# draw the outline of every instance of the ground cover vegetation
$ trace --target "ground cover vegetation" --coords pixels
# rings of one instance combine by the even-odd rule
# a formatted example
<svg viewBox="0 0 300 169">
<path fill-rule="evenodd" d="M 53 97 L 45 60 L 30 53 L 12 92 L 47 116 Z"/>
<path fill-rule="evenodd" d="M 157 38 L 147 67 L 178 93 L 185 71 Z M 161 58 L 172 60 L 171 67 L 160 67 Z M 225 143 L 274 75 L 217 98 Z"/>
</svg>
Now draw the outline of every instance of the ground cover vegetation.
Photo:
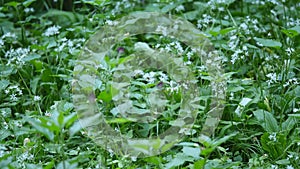
<svg viewBox="0 0 300 169">
<path fill-rule="evenodd" d="M 177 0 L 173 1 L 165 0 L 148 1 L 142 0 L 75 0 L 71 1 L 55 0 L 33 0 L 16 1 L 0 0 L 0 154 L 0 168 L 33 168 L 66 168 L 122 168 L 135 169 L 166 168 L 217 169 L 232 168 L 297 169 L 300 165 L 300 85 L 300 21 L 299 17 L 300 3 L 296 0 Z M 154 121 L 150 119 L 147 123 L 140 123 L 124 118 L 113 102 L 113 95 L 110 91 L 111 85 L 106 82 L 111 79 L 117 65 L 121 63 L 137 49 L 164 51 L 175 55 L 185 65 L 191 69 L 197 81 L 200 95 L 198 109 L 198 116 L 191 131 L 185 133 L 185 138 L 169 150 L 159 155 L 143 158 L 137 158 L 116 154 L 99 146 L 87 135 L 87 131 L 81 128 L 72 99 L 72 87 L 74 67 L 83 47 L 89 38 L 99 29 L 105 25 L 115 25 L 114 21 L 135 11 L 159 12 L 185 18 L 206 35 L 218 52 L 226 80 L 226 100 L 222 118 L 211 138 L 201 136 L 200 133 L 207 114 L 211 108 L 211 82 L 210 74 L 200 58 L 189 46 L 173 38 L 155 34 L 136 35 L 117 44 L 112 49 L 111 56 L 107 58 L 105 67 L 100 68 L 95 95 L 91 97 L 98 103 L 99 109 L 106 114 L 108 123 L 117 131 L 129 138 L 146 138 L 159 134 L 169 128 L 177 117 L 182 89 L 187 86 L 175 81 L 168 72 L 149 68 L 134 71 L 129 89 L 131 93 L 130 97 L 137 109 L 132 114 L 137 116 L 147 112 L 149 102 L 147 95 L 157 89 L 167 98 L 165 109 L 158 106 L 165 100 L 155 98 L 149 101 L 163 112 L 161 116 Z"/>
</svg>

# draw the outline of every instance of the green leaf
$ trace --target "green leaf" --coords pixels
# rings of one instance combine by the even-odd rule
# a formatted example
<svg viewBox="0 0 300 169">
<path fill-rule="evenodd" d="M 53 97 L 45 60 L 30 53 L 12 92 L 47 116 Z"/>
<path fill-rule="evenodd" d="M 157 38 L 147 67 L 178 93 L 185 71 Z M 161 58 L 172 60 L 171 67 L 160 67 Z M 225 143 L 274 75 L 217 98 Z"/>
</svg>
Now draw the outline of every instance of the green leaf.
<svg viewBox="0 0 300 169">
<path fill-rule="evenodd" d="M 183 147 L 183 148 L 182 150 L 185 155 L 193 157 L 195 159 L 199 159 L 200 157 L 200 147 L 195 147 L 197 148 L 193 147 Z"/>
<path fill-rule="evenodd" d="M 288 36 L 292 38 L 298 35 L 299 33 L 297 31 L 293 30 L 284 29 L 286 30 L 281 30 L 281 32 L 282 32 Z"/>
<path fill-rule="evenodd" d="M 41 122 L 31 118 L 25 117 L 25 120 L 29 122 L 36 130 L 45 136 L 50 140 L 53 141 L 54 139 L 54 133 L 43 125 Z"/>
<path fill-rule="evenodd" d="M 195 10 L 196 11 L 190 11 L 183 14 L 184 17 L 188 20 L 195 20 L 196 19 L 198 14 L 199 14 L 199 11 Z"/>
<path fill-rule="evenodd" d="M 261 44 L 266 47 L 270 47 L 279 48 L 283 45 L 279 42 L 274 40 L 261 38 L 254 38 L 255 40 Z"/>
<path fill-rule="evenodd" d="M 1 80 L 0 83 L 0 91 L 5 89 L 10 83 L 8 80 Z"/>
<path fill-rule="evenodd" d="M 224 143 L 230 139 L 238 134 L 238 132 L 234 132 L 234 133 L 224 136 L 221 138 L 214 140 L 213 139 L 212 146 L 213 147 L 215 148 L 223 143 Z"/>
<path fill-rule="evenodd" d="M 186 155 L 182 153 L 179 153 L 175 155 L 177 156 L 170 161 L 170 162 L 165 165 L 165 168 L 170 169 L 170 168 L 179 166 L 183 164 L 187 161 L 191 161 L 195 160 L 193 158 Z"/>
<path fill-rule="evenodd" d="M 82 127 L 79 121 L 76 121 L 70 128 L 69 130 L 70 134 L 70 136 L 73 136 L 82 129 Z"/>
<path fill-rule="evenodd" d="M 286 132 L 287 133 L 289 133 L 294 127 L 297 123 L 299 121 L 294 117 L 288 117 L 288 119 L 284 122 L 282 124 L 282 130 Z"/>
<path fill-rule="evenodd" d="M 31 80 L 30 81 L 30 87 L 33 94 L 36 94 L 36 91 L 38 83 L 40 79 L 40 77 L 35 77 Z"/>
<path fill-rule="evenodd" d="M 0 76 L 4 77 L 8 76 L 12 74 L 15 74 L 16 73 L 16 69 L 12 68 L 12 67 L 0 64 Z"/>
<path fill-rule="evenodd" d="M 219 31 L 221 32 L 218 32 L 222 35 L 225 35 L 233 30 L 237 29 L 233 27 L 228 27 L 230 28 L 226 28 Z"/>
<path fill-rule="evenodd" d="M 113 119 L 107 120 L 105 121 L 109 124 L 115 124 L 115 123 L 119 124 L 131 122 L 131 120 L 129 120 L 126 118 L 115 118 Z"/>
<path fill-rule="evenodd" d="M 271 132 L 277 132 L 279 131 L 279 127 L 276 120 L 273 115 L 270 112 L 260 109 L 253 112 L 253 113 L 255 117 L 256 117 L 259 122 L 259 124 L 266 130 L 264 131 Z"/>
<path fill-rule="evenodd" d="M 12 133 L 8 130 L 0 130 L 0 141 L 1 141 L 8 137 L 12 135 Z"/>
<path fill-rule="evenodd" d="M 164 6 L 161 10 L 162 13 L 166 13 L 172 10 L 177 7 L 180 3 L 174 3 L 172 4 L 171 4 Z"/>
<path fill-rule="evenodd" d="M 283 165 L 289 165 L 290 163 L 291 162 L 287 159 L 283 159 L 276 161 L 276 164 Z"/>
<path fill-rule="evenodd" d="M 36 1 L 37 0 L 27 0 L 22 3 L 24 6 L 25 7 L 29 7 L 32 3 Z"/>
<path fill-rule="evenodd" d="M 64 127 L 68 128 L 71 124 L 72 125 L 77 118 L 76 114 L 77 115 L 74 111 L 73 113 L 72 113 L 69 115 L 65 117 L 64 116 L 64 120 L 63 123 Z"/>
<path fill-rule="evenodd" d="M 293 117 L 300 118 L 300 114 L 288 114 L 288 116 Z"/>
<path fill-rule="evenodd" d="M 300 34 L 300 26 L 296 26 L 294 27 L 293 27 L 289 29 L 284 29 L 280 31 L 282 32 L 288 36 L 292 38 Z"/>
<path fill-rule="evenodd" d="M 14 1 L 10 2 L 9 2 L 4 5 L 10 6 L 15 8 L 21 3 Z"/>
<path fill-rule="evenodd" d="M 41 55 L 37 54 L 30 54 L 25 57 L 21 59 L 25 62 L 37 59 L 41 58 Z"/>
</svg>

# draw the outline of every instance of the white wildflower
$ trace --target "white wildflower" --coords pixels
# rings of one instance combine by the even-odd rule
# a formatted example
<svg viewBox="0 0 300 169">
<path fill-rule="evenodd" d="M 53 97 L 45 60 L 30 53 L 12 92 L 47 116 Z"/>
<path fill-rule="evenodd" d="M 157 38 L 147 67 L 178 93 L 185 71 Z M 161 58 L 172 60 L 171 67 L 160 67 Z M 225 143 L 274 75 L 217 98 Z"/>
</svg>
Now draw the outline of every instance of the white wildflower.
<svg viewBox="0 0 300 169">
<path fill-rule="evenodd" d="M 149 83 L 154 83 L 155 81 L 155 77 L 156 73 L 154 72 L 148 72 L 150 73 L 145 73 L 143 76 L 144 79 Z"/>
<path fill-rule="evenodd" d="M 155 31 L 160 33 L 164 35 L 165 36 L 167 36 L 168 32 L 167 33 L 167 28 L 163 26 L 161 26 L 159 25 Z"/>
<path fill-rule="evenodd" d="M 34 8 L 25 8 L 24 11 L 26 13 L 34 12 Z"/>
<path fill-rule="evenodd" d="M 8 32 L 6 33 L 2 36 L 2 39 L 7 38 L 11 38 L 16 39 L 17 37 L 15 33 Z"/>
<path fill-rule="evenodd" d="M 175 92 L 173 91 L 177 92 L 179 90 L 179 86 L 175 81 L 171 80 L 169 83 L 170 87 L 169 87 L 166 89 L 172 92 Z"/>
<path fill-rule="evenodd" d="M 184 11 L 185 9 L 183 5 L 180 5 L 175 8 L 176 12 Z"/>
<path fill-rule="evenodd" d="M 41 99 L 41 97 L 39 96 L 34 96 L 34 101 L 40 101 Z"/>
<path fill-rule="evenodd" d="M 276 142 L 277 141 L 276 134 L 277 133 L 274 133 L 270 134 L 268 138 L 272 141 Z"/>
<path fill-rule="evenodd" d="M 288 169 L 293 169 L 295 168 L 291 165 L 289 165 L 285 168 Z"/>
<path fill-rule="evenodd" d="M 59 30 L 62 28 L 59 26 L 53 26 L 48 28 L 47 28 L 45 32 L 44 31 L 43 35 L 48 37 L 54 35 L 59 34 Z"/>
<path fill-rule="evenodd" d="M 10 100 L 13 101 L 17 101 L 18 99 L 16 94 L 12 93 L 10 96 Z"/>
<path fill-rule="evenodd" d="M 133 76 L 144 75 L 144 72 L 141 70 L 134 70 L 133 75 Z"/>
</svg>

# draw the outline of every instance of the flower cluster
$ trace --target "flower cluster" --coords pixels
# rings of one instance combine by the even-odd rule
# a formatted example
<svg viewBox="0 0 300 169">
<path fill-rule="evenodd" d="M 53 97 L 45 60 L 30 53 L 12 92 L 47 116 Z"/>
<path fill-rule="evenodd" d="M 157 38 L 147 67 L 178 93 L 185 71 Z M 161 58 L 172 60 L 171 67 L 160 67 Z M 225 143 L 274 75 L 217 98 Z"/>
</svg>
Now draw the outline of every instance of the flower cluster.
<svg viewBox="0 0 300 169">
<path fill-rule="evenodd" d="M 11 49 L 7 51 L 6 50 L 5 57 L 8 59 L 7 64 L 8 65 L 16 65 L 21 66 L 25 64 L 24 58 L 30 53 L 30 49 L 29 47 L 27 48 L 23 48 Z"/>
<path fill-rule="evenodd" d="M 23 95 L 23 93 L 21 89 L 18 87 L 20 86 L 15 85 L 7 87 L 4 91 L 5 94 L 10 96 L 10 101 L 15 102 L 19 100 L 19 97 Z"/>
<path fill-rule="evenodd" d="M 58 31 L 62 28 L 59 26 L 54 26 L 47 28 L 45 32 L 44 31 L 43 36 L 47 36 L 48 37 L 59 34 L 60 32 Z"/>
</svg>

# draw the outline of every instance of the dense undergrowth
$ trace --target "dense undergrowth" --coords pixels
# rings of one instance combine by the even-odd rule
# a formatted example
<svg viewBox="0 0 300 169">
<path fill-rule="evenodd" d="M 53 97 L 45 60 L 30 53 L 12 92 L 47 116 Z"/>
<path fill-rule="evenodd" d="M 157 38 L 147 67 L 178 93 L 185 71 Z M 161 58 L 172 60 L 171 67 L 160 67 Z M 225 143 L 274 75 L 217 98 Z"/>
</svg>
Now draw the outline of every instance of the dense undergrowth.
<svg viewBox="0 0 300 169">
<path fill-rule="evenodd" d="M 182 168 L 207 169 L 242 168 L 297 169 L 300 165 L 300 129 L 299 125 L 300 111 L 300 21 L 299 17 L 300 3 L 296 0 L 216 0 L 204 1 L 182 0 L 171 1 L 165 0 L 149 1 L 137 0 L 130 1 L 88 0 L 74 0 L 71 7 L 64 7 L 63 1 L 58 0 L 51 3 L 46 0 L 36 0 L 16 1 L 0 0 L 0 154 L 0 168 L 133 168 Z M 84 44 L 94 33 L 105 25 L 113 25 L 115 20 L 136 11 L 158 12 L 182 17 L 192 23 L 207 36 L 219 54 L 227 83 L 225 107 L 222 118 L 212 138 L 206 138 L 199 135 L 210 106 L 210 75 L 200 59 L 187 45 L 174 39 L 154 34 L 147 34 L 126 39 L 115 46 L 104 71 L 100 71 L 101 80 L 97 84 L 94 98 L 99 104 L 99 108 L 109 117 L 108 122 L 116 130 L 130 138 L 141 137 L 149 137 L 167 129 L 175 118 L 180 100 L 180 89 L 185 86 L 173 80 L 167 72 L 152 69 L 136 70 L 130 89 L 135 104 L 143 111 L 147 108 L 145 97 L 155 87 L 159 87 L 169 101 L 162 117 L 156 123 L 135 123 L 119 118 L 112 120 L 120 114 L 114 107 L 112 94 L 107 91 L 109 84 L 104 82 L 109 80 L 117 64 L 132 54 L 137 44 L 160 51 L 172 53 L 181 59 L 183 63 L 191 69 L 197 81 L 201 98 L 198 117 L 192 129 L 180 143 L 162 154 L 145 158 L 137 158 L 115 154 L 102 148 L 93 141 L 81 127 L 72 100 L 73 69 Z"/>
</svg>

